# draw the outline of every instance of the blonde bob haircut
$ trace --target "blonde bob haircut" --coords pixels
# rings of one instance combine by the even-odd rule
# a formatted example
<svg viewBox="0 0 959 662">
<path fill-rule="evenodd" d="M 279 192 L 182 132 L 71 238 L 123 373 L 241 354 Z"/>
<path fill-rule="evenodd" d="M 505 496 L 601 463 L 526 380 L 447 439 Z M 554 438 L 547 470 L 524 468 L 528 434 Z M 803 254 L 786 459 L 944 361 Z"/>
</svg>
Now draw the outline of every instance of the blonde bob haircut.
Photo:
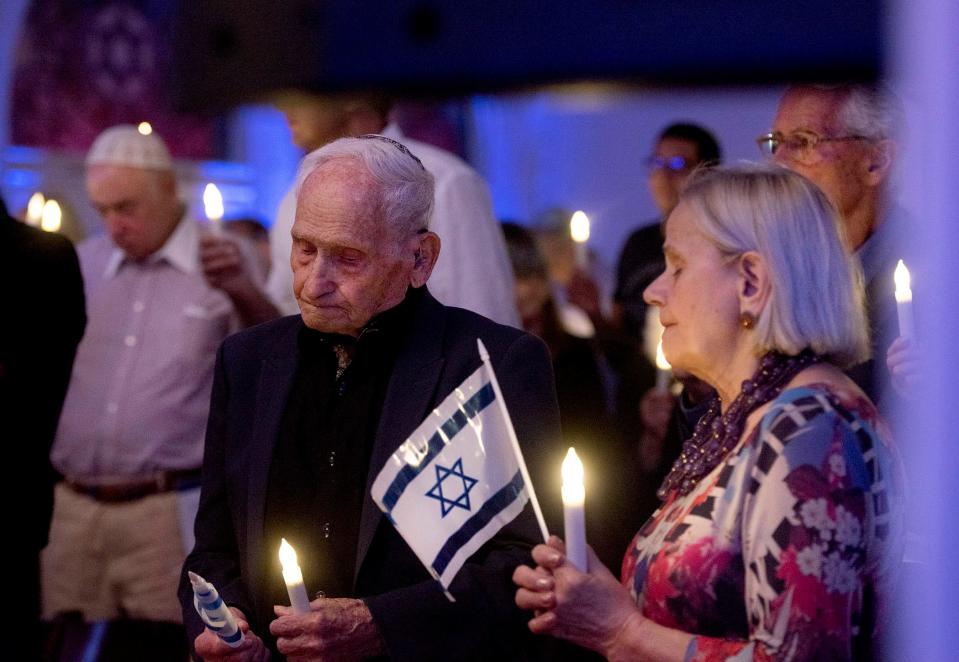
<svg viewBox="0 0 959 662">
<path fill-rule="evenodd" d="M 862 270 L 857 261 L 845 251 L 838 213 L 818 187 L 802 176 L 779 166 L 769 164 L 711 168 L 694 173 L 680 197 L 680 202 L 691 206 L 698 229 L 724 254 L 731 258 L 753 250 L 766 260 L 771 285 L 769 297 L 754 326 L 757 355 L 775 350 L 793 356 L 807 347 L 843 368 L 862 362 L 869 357 L 869 340 Z"/>
</svg>

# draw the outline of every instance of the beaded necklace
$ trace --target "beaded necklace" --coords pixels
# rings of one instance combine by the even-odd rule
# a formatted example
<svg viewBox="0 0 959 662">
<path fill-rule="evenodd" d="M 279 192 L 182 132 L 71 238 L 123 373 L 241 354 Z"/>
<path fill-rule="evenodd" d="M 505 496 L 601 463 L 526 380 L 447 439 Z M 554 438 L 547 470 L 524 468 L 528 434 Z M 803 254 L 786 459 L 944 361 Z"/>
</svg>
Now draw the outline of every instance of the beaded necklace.
<svg viewBox="0 0 959 662">
<path fill-rule="evenodd" d="M 721 415 L 721 404 L 718 395 L 710 401 L 708 410 L 697 423 L 691 438 L 684 443 L 682 451 L 657 492 L 659 498 L 664 501 L 671 492 L 676 491 L 683 496 L 689 494 L 699 481 L 717 466 L 737 444 L 741 436 L 746 420 L 751 412 L 779 395 L 785 385 L 804 368 L 822 359 L 807 348 L 794 357 L 775 352 L 769 352 L 761 358 L 759 367 L 751 378 L 743 381 L 740 392 L 725 413 Z"/>
</svg>

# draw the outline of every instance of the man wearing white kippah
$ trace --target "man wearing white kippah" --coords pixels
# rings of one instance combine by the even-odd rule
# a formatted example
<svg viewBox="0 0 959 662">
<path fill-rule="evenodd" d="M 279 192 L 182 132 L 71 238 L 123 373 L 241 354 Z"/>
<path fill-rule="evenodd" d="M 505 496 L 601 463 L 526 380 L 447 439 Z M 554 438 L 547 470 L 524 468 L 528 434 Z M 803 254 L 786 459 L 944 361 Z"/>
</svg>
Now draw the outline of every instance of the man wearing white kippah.
<svg viewBox="0 0 959 662">
<path fill-rule="evenodd" d="M 88 325 L 78 351 L 51 458 L 64 480 L 57 486 L 49 544 L 42 560 L 44 617 L 49 618 L 65 612 L 80 612 L 86 620 L 125 618 L 181 623 L 181 613 L 175 594 L 179 569 L 192 542 L 192 524 L 198 497 L 203 444 L 216 349 L 222 340 L 238 326 L 236 312 L 226 294 L 208 285 L 199 266 L 200 228 L 184 217 L 184 207 L 177 197 L 172 161 L 164 142 L 154 134 L 143 136 L 131 125 L 108 128 L 97 138 L 86 157 L 86 186 L 91 202 L 102 218 L 107 233 L 84 242 L 78 250 L 87 298 Z"/>
</svg>

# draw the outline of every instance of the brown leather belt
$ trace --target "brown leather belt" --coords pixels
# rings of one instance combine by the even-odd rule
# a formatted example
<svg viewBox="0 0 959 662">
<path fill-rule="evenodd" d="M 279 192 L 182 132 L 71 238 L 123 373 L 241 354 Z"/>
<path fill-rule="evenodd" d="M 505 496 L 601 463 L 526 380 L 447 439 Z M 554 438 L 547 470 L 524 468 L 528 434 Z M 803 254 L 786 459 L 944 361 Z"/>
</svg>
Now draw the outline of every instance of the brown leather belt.
<svg viewBox="0 0 959 662">
<path fill-rule="evenodd" d="M 195 469 L 165 471 L 156 473 L 152 478 L 145 480 L 104 484 L 92 484 L 68 477 L 64 479 L 65 484 L 76 493 L 88 496 L 98 501 L 106 503 L 123 503 L 143 498 L 151 495 L 174 491 L 180 491 L 199 487 L 201 483 L 201 469 Z"/>
</svg>

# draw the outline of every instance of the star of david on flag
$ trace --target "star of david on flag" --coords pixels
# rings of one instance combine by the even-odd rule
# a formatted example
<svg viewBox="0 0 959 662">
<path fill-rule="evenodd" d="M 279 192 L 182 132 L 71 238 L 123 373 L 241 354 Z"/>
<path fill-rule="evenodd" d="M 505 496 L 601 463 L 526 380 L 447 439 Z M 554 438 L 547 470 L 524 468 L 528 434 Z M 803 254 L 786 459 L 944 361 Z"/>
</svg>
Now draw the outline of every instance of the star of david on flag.
<svg viewBox="0 0 959 662">
<path fill-rule="evenodd" d="M 458 458 L 451 468 L 444 467 L 437 463 L 435 467 L 437 483 L 425 494 L 430 497 L 440 501 L 442 516 L 445 517 L 455 506 L 470 511 L 469 493 L 478 481 L 474 478 L 468 476 L 463 473 L 462 458 Z M 453 480 L 454 486 L 446 486 L 446 494 L 444 494 L 444 483 L 450 476 L 461 479 L 463 487 L 459 488 Z M 448 495 L 457 491 L 458 490 L 459 496 L 452 498 Z"/>
<path fill-rule="evenodd" d="M 458 571 L 469 557 L 519 514 L 531 498 L 545 540 L 546 529 L 500 390 L 482 342 L 477 340 L 483 364 L 439 404 L 390 457 L 372 485 L 371 496 L 433 576 L 447 589 Z"/>
</svg>

